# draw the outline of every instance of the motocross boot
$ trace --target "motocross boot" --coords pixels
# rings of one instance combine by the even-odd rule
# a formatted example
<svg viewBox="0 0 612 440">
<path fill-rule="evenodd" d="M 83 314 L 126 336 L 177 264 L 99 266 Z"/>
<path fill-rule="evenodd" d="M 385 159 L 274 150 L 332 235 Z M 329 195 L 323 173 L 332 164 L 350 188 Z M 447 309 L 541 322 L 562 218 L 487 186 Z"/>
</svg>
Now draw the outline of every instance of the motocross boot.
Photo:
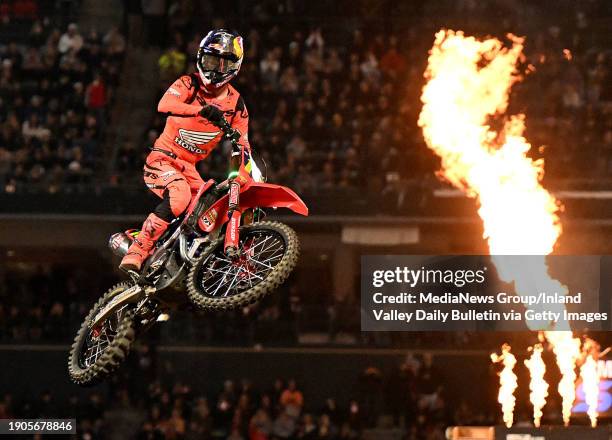
<svg viewBox="0 0 612 440">
<path fill-rule="evenodd" d="M 169 223 L 163 220 L 156 215 L 152 213 L 147 218 L 143 224 L 141 231 L 135 238 L 121 262 L 119 268 L 125 271 L 133 270 L 139 272 L 143 262 L 147 257 L 150 251 L 155 243 L 167 228 Z"/>
</svg>

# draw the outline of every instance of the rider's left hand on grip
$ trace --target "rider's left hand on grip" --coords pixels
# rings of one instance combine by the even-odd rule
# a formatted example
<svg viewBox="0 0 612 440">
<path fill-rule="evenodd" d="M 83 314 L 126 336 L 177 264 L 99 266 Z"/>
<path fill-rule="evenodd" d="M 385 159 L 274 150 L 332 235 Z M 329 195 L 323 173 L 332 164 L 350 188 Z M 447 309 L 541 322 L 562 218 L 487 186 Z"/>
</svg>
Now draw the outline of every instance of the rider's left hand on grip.
<svg viewBox="0 0 612 440">
<path fill-rule="evenodd" d="M 241 136 L 241 133 L 237 130 L 230 127 L 226 132 L 226 138 L 231 141 L 234 142 L 238 142 Z"/>
<path fill-rule="evenodd" d="M 227 124 L 223 111 L 213 105 L 204 105 L 198 114 L 212 123 L 222 128 L 223 128 L 223 124 Z"/>
</svg>

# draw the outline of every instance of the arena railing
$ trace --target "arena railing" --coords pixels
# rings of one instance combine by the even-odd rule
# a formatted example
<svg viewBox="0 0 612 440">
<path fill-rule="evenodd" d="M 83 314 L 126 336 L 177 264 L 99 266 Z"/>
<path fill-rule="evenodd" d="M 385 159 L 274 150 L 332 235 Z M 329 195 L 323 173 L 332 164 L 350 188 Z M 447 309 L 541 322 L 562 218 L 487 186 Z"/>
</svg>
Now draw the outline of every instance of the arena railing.
<svg viewBox="0 0 612 440">
<path fill-rule="evenodd" d="M 311 215 L 341 215 L 364 216 L 399 215 L 406 216 L 465 216 L 472 217 L 475 212 L 475 202 L 457 190 L 443 185 L 427 186 L 418 181 L 407 181 L 397 188 L 380 193 L 352 188 L 315 189 L 305 192 L 297 191 L 311 209 Z M 4 214 L 120 215 L 142 215 L 155 206 L 157 199 L 142 184 L 119 185 L 83 183 L 63 184 L 56 188 L 38 184 L 24 184 L 0 192 L 0 201 Z M 568 218 L 590 218 L 607 219 L 612 218 L 612 180 L 594 182 L 585 180 L 555 182 L 553 193 L 565 207 L 564 216 Z"/>
</svg>

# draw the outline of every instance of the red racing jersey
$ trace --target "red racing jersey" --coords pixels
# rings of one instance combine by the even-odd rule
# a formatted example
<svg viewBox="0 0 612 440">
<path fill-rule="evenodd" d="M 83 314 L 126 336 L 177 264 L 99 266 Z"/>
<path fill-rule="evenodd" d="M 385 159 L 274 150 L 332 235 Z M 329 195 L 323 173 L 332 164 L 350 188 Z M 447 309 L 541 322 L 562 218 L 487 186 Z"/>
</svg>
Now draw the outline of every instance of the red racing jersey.
<svg viewBox="0 0 612 440">
<path fill-rule="evenodd" d="M 237 90 L 229 83 L 227 96 L 220 98 L 212 98 L 204 94 L 196 74 L 181 76 L 169 87 L 159 102 L 158 107 L 159 112 L 168 114 L 164 130 L 154 143 L 155 147 L 173 152 L 179 158 L 191 163 L 195 163 L 207 157 L 219 143 L 222 137 L 222 130 L 198 114 L 204 105 L 214 105 L 224 112 L 226 118 L 232 127 L 242 133 L 238 143 L 250 150 L 248 139 L 248 114 L 244 101 Z"/>
</svg>

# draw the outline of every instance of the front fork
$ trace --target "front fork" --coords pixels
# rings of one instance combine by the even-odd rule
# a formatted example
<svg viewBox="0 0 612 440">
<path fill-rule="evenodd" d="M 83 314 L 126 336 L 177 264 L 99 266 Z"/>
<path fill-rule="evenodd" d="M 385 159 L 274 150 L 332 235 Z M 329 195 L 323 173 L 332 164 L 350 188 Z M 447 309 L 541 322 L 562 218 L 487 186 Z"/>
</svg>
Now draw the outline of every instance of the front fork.
<svg viewBox="0 0 612 440">
<path fill-rule="evenodd" d="M 234 258 L 238 255 L 239 241 L 239 230 L 241 217 L 241 213 L 239 209 L 239 199 L 240 185 L 235 181 L 230 182 L 229 197 L 229 204 L 228 211 L 229 221 L 226 230 L 224 244 L 224 252 L 229 258 Z"/>
</svg>

